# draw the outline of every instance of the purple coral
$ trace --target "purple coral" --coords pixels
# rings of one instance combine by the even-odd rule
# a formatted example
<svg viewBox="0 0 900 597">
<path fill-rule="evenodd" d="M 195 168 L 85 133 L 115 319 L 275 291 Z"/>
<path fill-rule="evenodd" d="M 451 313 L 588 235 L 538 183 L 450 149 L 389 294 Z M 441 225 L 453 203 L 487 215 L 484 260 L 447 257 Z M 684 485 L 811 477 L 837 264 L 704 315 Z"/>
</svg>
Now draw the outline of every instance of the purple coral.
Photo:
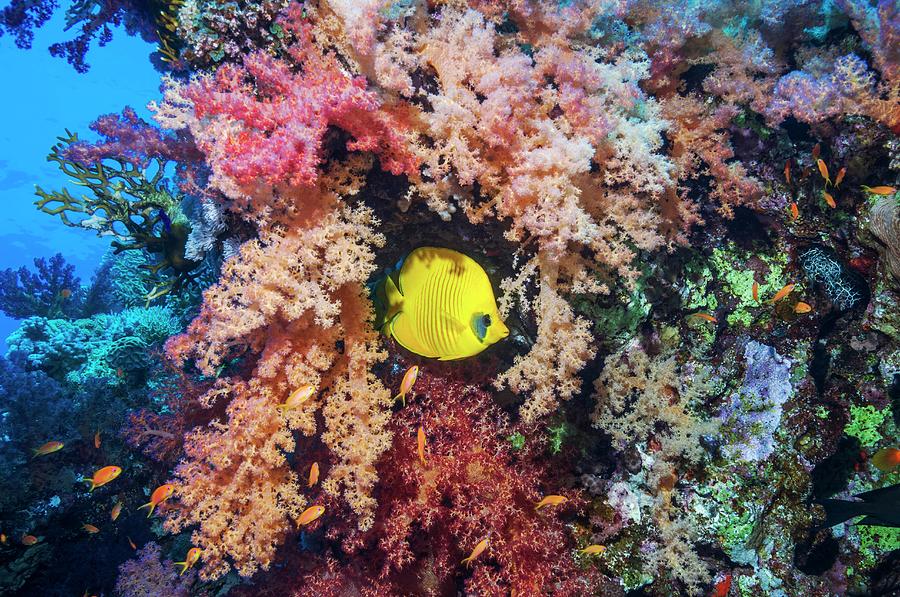
<svg viewBox="0 0 900 597">
<path fill-rule="evenodd" d="M 792 396 L 793 388 L 791 382 L 791 360 L 777 353 L 774 347 L 751 340 L 745 346 L 744 355 L 746 368 L 742 387 L 731 397 L 719 415 L 725 429 L 731 428 L 737 437 L 725 447 L 726 454 L 747 461 L 760 461 L 766 459 L 774 450 L 774 434 L 780 422 L 783 404 Z"/>
<path fill-rule="evenodd" d="M 120 114 L 107 114 L 99 117 L 90 125 L 90 129 L 101 136 L 101 140 L 93 143 L 80 140 L 68 146 L 62 153 L 66 159 L 85 165 L 91 165 L 104 159 L 115 159 L 125 161 L 145 169 L 149 164 L 151 159 L 156 158 L 163 162 L 174 161 L 184 164 L 199 161 L 202 157 L 196 148 L 189 134 L 183 130 L 175 134 L 166 133 L 140 118 L 132 107 L 126 106 Z"/>
<path fill-rule="evenodd" d="M 190 588 L 195 579 L 196 572 L 192 570 L 180 577 L 172 561 L 161 559 L 161 548 L 154 542 L 149 542 L 137 553 L 137 557 L 122 564 L 119 568 L 119 574 L 115 589 L 117 595 L 124 597 L 151 597 L 161 595 L 172 597 L 188 597 L 190 593 Z"/>
</svg>

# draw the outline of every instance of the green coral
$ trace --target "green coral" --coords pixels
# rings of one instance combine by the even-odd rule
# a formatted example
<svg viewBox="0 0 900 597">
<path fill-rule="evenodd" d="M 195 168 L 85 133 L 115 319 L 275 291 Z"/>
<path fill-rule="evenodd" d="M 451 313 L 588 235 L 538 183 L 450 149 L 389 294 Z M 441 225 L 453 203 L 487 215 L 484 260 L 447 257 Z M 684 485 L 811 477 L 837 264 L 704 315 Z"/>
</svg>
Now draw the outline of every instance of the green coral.
<svg viewBox="0 0 900 597">
<path fill-rule="evenodd" d="M 510 443 L 513 450 L 520 450 L 524 447 L 526 438 L 523 434 L 517 432 L 512 434 L 506 438 Z"/>
<path fill-rule="evenodd" d="M 870 568 L 874 566 L 882 555 L 900 548 L 900 528 L 869 525 L 856 525 L 855 529 L 860 542 L 861 567 Z"/>
<path fill-rule="evenodd" d="M 157 158 L 149 168 L 143 169 L 128 161 L 111 159 L 88 165 L 69 159 L 66 155 L 67 149 L 79 141 L 77 133 L 66 131 L 67 135 L 59 138 L 60 142 L 54 145 L 47 159 L 58 164 L 61 171 L 72 179 L 74 183 L 90 190 L 92 195 L 82 194 L 76 198 L 65 188 L 60 191 L 46 191 L 37 185 L 36 194 L 40 197 L 35 203 L 39 210 L 58 217 L 67 226 L 95 230 L 99 236 L 113 236 L 112 246 L 116 255 L 124 251 L 142 251 L 152 256 L 140 265 L 152 282 L 152 290 L 146 297 L 148 302 L 171 291 L 176 291 L 193 279 L 194 272 L 201 263 L 185 258 L 185 247 L 191 228 L 180 207 L 181 198 L 171 193 L 164 179 L 166 162 Z M 162 212 L 168 216 L 169 222 L 163 221 Z"/>
<path fill-rule="evenodd" d="M 760 253 L 753 254 L 739 249 L 731 242 L 724 248 L 714 248 L 710 262 L 715 272 L 716 279 L 722 282 L 722 288 L 730 293 L 738 303 L 728 314 L 727 320 L 730 325 L 741 325 L 749 327 L 758 313 L 760 304 L 764 297 L 772 296 L 788 282 L 785 272 L 787 257 L 782 253 L 771 255 Z M 764 263 L 767 271 L 762 280 L 756 279 L 755 272 L 745 266 L 751 257 L 756 257 Z M 755 280 L 758 284 L 758 300 L 753 300 L 753 284 Z"/>
<path fill-rule="evenodd" d="M 850 423 L 845 427 L 844 432 L 848 435 L 857 438 L 863 446 L 871 446 L 879 442 L 882 438 L 879 429 L 889 413 L 884 409 L 879 409 L 871 405 L 861 406 L 850 406 Z"/>
<path fill-rule="evenodd" d="M 551 453 L 558 454 L 561 450 L 565 437 L 571 433 L 568 423 L 562 422 L 554 426 L 549 427 L 548 430 L 549 446 Z"/>
</svg>

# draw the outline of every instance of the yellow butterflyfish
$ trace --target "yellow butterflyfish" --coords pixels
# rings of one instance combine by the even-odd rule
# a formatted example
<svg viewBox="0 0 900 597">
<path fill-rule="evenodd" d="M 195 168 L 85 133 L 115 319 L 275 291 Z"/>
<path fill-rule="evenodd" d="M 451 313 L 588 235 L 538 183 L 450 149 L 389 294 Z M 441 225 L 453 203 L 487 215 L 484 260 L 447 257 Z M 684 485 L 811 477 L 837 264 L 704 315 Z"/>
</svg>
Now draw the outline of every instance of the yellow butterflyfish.
<svg viewBox="0 0 900 597">
<path fill-rule="evenodd" d="M 443 360 L 457 360 L 477 355 L 491 345 L 508 336 L 509 332 L 498 311 L 491 283 L 484 269 L 470 257 L 451 249 L 430 247 L 419 247 L 411 252 L 403 262 L 396 281 L 389 275 L 385 281 L 387 311 L 384 331 L 406 349 L 421 356 Z"/>
</svg>

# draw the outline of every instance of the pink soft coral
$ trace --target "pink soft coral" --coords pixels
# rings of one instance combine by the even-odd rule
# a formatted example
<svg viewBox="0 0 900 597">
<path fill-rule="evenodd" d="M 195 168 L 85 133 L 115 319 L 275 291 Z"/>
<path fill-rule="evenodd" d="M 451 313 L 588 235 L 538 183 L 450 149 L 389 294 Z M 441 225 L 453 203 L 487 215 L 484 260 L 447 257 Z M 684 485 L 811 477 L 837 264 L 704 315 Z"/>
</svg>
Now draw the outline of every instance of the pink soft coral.
<svg viewBox="0 0 900 597">
<path fill-rule="evenodd" d="M 215 173 L 228 177 L 240 185 L 252 185 L 261 180 L 270 185 L 282 183 L 298 186 L 312 185 L 318 177 L 318 168 L 322 160 L 322 140 L 329 126 L 335 126 L 349 133 L 348 150 L 370 151 L 379 156 L 383 168 L 395 174 L 414 172 L 418 163 L 406 149 L 400 133 L 404 123 L 382 108 L 377 95 L 367 90 L 365 78 L 346 75 L 334 55 L 327 54 L 312 42 L 312 26 L 301 16 L 302 4 L 293 4 L 279 23 L 294 41 L 285 48 L 286 58 L 275 58 L 263 50 L 248 55 L 241 65 L 223 64 L 212 77 L 200 77 L 183 90 L 183 98 L 192 101 L 196 118 L 204 120 L 204 125 L 194 132 Z"/>
</svg>

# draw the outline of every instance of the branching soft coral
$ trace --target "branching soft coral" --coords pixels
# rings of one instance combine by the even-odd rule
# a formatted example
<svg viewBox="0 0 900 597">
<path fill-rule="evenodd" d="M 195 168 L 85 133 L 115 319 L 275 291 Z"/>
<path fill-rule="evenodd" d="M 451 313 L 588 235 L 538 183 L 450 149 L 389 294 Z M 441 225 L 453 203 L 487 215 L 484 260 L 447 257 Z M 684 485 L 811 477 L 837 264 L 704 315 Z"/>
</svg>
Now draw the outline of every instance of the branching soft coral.
<svg viewBox="0 0 900 597">
<path fill-rule="evenodd" d="M 552 277 L 553 267 L 547 264 L 542 268 L 539 295 L 535 302 L 538 338 L 527 355 L 517 357 L 511 368 L 497 376 L 497 387 L 507 386 L 516 393 L 528 393 L 528 398 L 519 413 L 527 424 L 533 424 L 557 408 L 559 399 L 569 399 L 581 389 L 581 382 L 578 374 L 583 364 L 595 356 L 589 322 L 575 316 L 572 307 L 557 293 L 555 281 Z"/>
<path fill-rule="evenodd" d="M 527 449 L 514 454 L 504 438 L 513 431 L 502 412 L 493 403 L 489 393 L 448 378 L 435 377 L 423 372 L 416 383 L 416 398 L 392 420 L 395 441 L 379 464 L 381 494 L 391 498 L 380 503 L 375 527 L 361 538 L 344 544 L 374 546 L 374 550 L 364 549 L 331 573 L 358 580 L 377 579 L 379 584 L 391 583 L 381 594 L 408 594 L 445 595 L 454 586 L 456 577 L 466 569 L 459 562 L 486 536 L 490 547 L 473 563 L 465 581 L 466 594 L 486 595 L 519 594 L 589 595 L 611 584 L 596 572 L 576 569 L 574 547 L 559 509 L 536 512 L 533 505 L 545 494 L 563 491 L 549 483 L 547 467 L 542 464 L 538 453 Z M 297 595 L 312 595 L 306 583 L 329 573 L 323 565 L 301 583 Z M 421 426 L 427 436 L 424 465 L 417 454 L 417 430 Z M 572 506 L 562 506 L 563 513 Z M 575 504 L 577 496 L 569 494 Z"/>
<path fill-rule="evenodd" d="M 385 355 L 378 350 L 368 302 L 364 298 L 363 282 L 373 270 L 371 249 L 384 241 L 372 231 L 373 218 L 366 208 L 337 207 L 325 200 L 311 213 L 313 225 L 305 229 L 297 222 L 290 231 L 279 226 L 261 232 L 260 238 L 245 243 L 239 254 L 225 264 L 219 283 L 207 291 L 201 312 L 184 335 L 170 339 L 166 349 L 179 364 L 190 358 L 209 376 L 223 363 L 232 358 L 257 359 L 249 382 L 234 378 L 224 379 L 203 398 L 207 404 L 229 399 L 227 422 L 192 432 L 184 448 L 188 458 L 175 470 L 182 507 L 168 523 L 173 530 L 199 523 L 194 542 L 210 551 L 203 574 L 211 578 L 228 570 L 227 556 L 241 574 L 250 576 L 258 567 L 269 568 L 275 548 L 297 525 L 298 510 L 305 502 L 282 451 L 293 452 L 292 430 L 309 436 L 316 432 L 315 412 L 321 405 L 326 422 L 322 440 L 337 458 L 322 486 L 331 494 L 342 497 L 358 515 L 360 528 L 370 527 L 375 503 L 371 496 L 376 479 L 374 462 L 391 442 L 386 426 L 391 395 L 369 371 Z M 295 389 L 309 384 L 317 388 L 317 397 L 282 417 L 276 408 Z"/>
<path fill-rule="evenodd" d="M 213 182 L 233 198 L 240 193 L 233 189 L 235 185 L 252 188 L 260 184 L 306 186 L 314 185 L 322 159 L 322 141 L 328 127 L 334 125 L 352 136 L 345 146 L 351 151 L 371 151 L 379 157 L 383 168 L 396 174 L 415 172 L 416 161 L 406 149 L 401 134 L 403 123 L 383 108 L 375 92 L 367 91 L 365 79 L 345 74 L 334 55 L 325 53 L 311 39 L 312 25 L 303 19 L 301 4 L 293 4 L 278 23 L 294 41 L 285 48 L 285 58 L 277 58 L 262 50 L 245 57 L 242 65 L 222 64 L 213 76 L 199 76 L 180 93 L 191 102 L 195 118 L 192 130 L 213 171 Z"/>
<path fill-rule="evenodd" d="M 734 156 L 727 131 L 728 126 L 737 113 L 737 107 L 726 104 L 718 106 L 708 104 L 696 97 L 675 95 L 663 101 L 663 114 L 671 123 L 668 133 L 672 141 L 670 154 L 677 164 L 679 181 L 687 181 L 706 174 L 712 177 L 712 189 L 709 196 L 719 202 L 719 210 L 723 215 L 731 217 L 734 207 L 747 204 L 751 205 L 763 194 L 760 182 L 749 175 L 742 163 L 731 161 Z M 686 189 L 679 189 L 678 195 L 682 204 L 689 204 Z"/>
<path fill-rule="evenodd" d="M 636 486 L 631 488 L 623 482 L 616 483 L 619 488 L 610 499 L 611 506 L 630 508 L 630 519 L 653 525 L 649 535 L 656 538 L 645 546 L 646 565 L 655 575 L 675 577 L 684 583 L 690 594 L 696 594 L 709 577 L 707 566 L 694 550 L 693 544 L 702 537 L 702 529 L 688 506 L 692 493 L 675 486 L 686 464 L 697 465 L 704 454 L 700 441 L 701 436 L 715 432 L 716 424 L 698 419 L 690 410 L 705 394 L 704 372 L 695 365 L 680 367 L 674 356 L 651 356 L 635 341 L 609 358 L 602 374 L 595 382 L 596 409 L 593 417 L 595 425 L 611 435 L 615 446 L 621 450 L 638 450 L 645 469 L 628 480 Z"/>
<path fill-rule="evenodd" d="M 174 471 L 178 507 L 168 510 L 164 528 L 174 533 L 198 523 L 201 527 L 192 534 L 192 542 L 203 549 L 203 577 L 214 578 L 228 571 L 230 557 L 240 575 L 251 576 L 258 568 L 269 569 L 276 548 L 295 525 L 306 504 L 297 475 L 289 468 L 285 454 L 294 451 L 293 430 L 299 427 L 302 418 L 291 415 L 285 420 L 276 408 L 278 398 L 267 394 L 262 387 L 227 379 L 228 383 L 210 391 L 218 399 L 230 399 L 224 423 L 214 422 L 207 428 L 195 430 L 188 435 L 185 445 L 186 458 Z"/>
</svg>

